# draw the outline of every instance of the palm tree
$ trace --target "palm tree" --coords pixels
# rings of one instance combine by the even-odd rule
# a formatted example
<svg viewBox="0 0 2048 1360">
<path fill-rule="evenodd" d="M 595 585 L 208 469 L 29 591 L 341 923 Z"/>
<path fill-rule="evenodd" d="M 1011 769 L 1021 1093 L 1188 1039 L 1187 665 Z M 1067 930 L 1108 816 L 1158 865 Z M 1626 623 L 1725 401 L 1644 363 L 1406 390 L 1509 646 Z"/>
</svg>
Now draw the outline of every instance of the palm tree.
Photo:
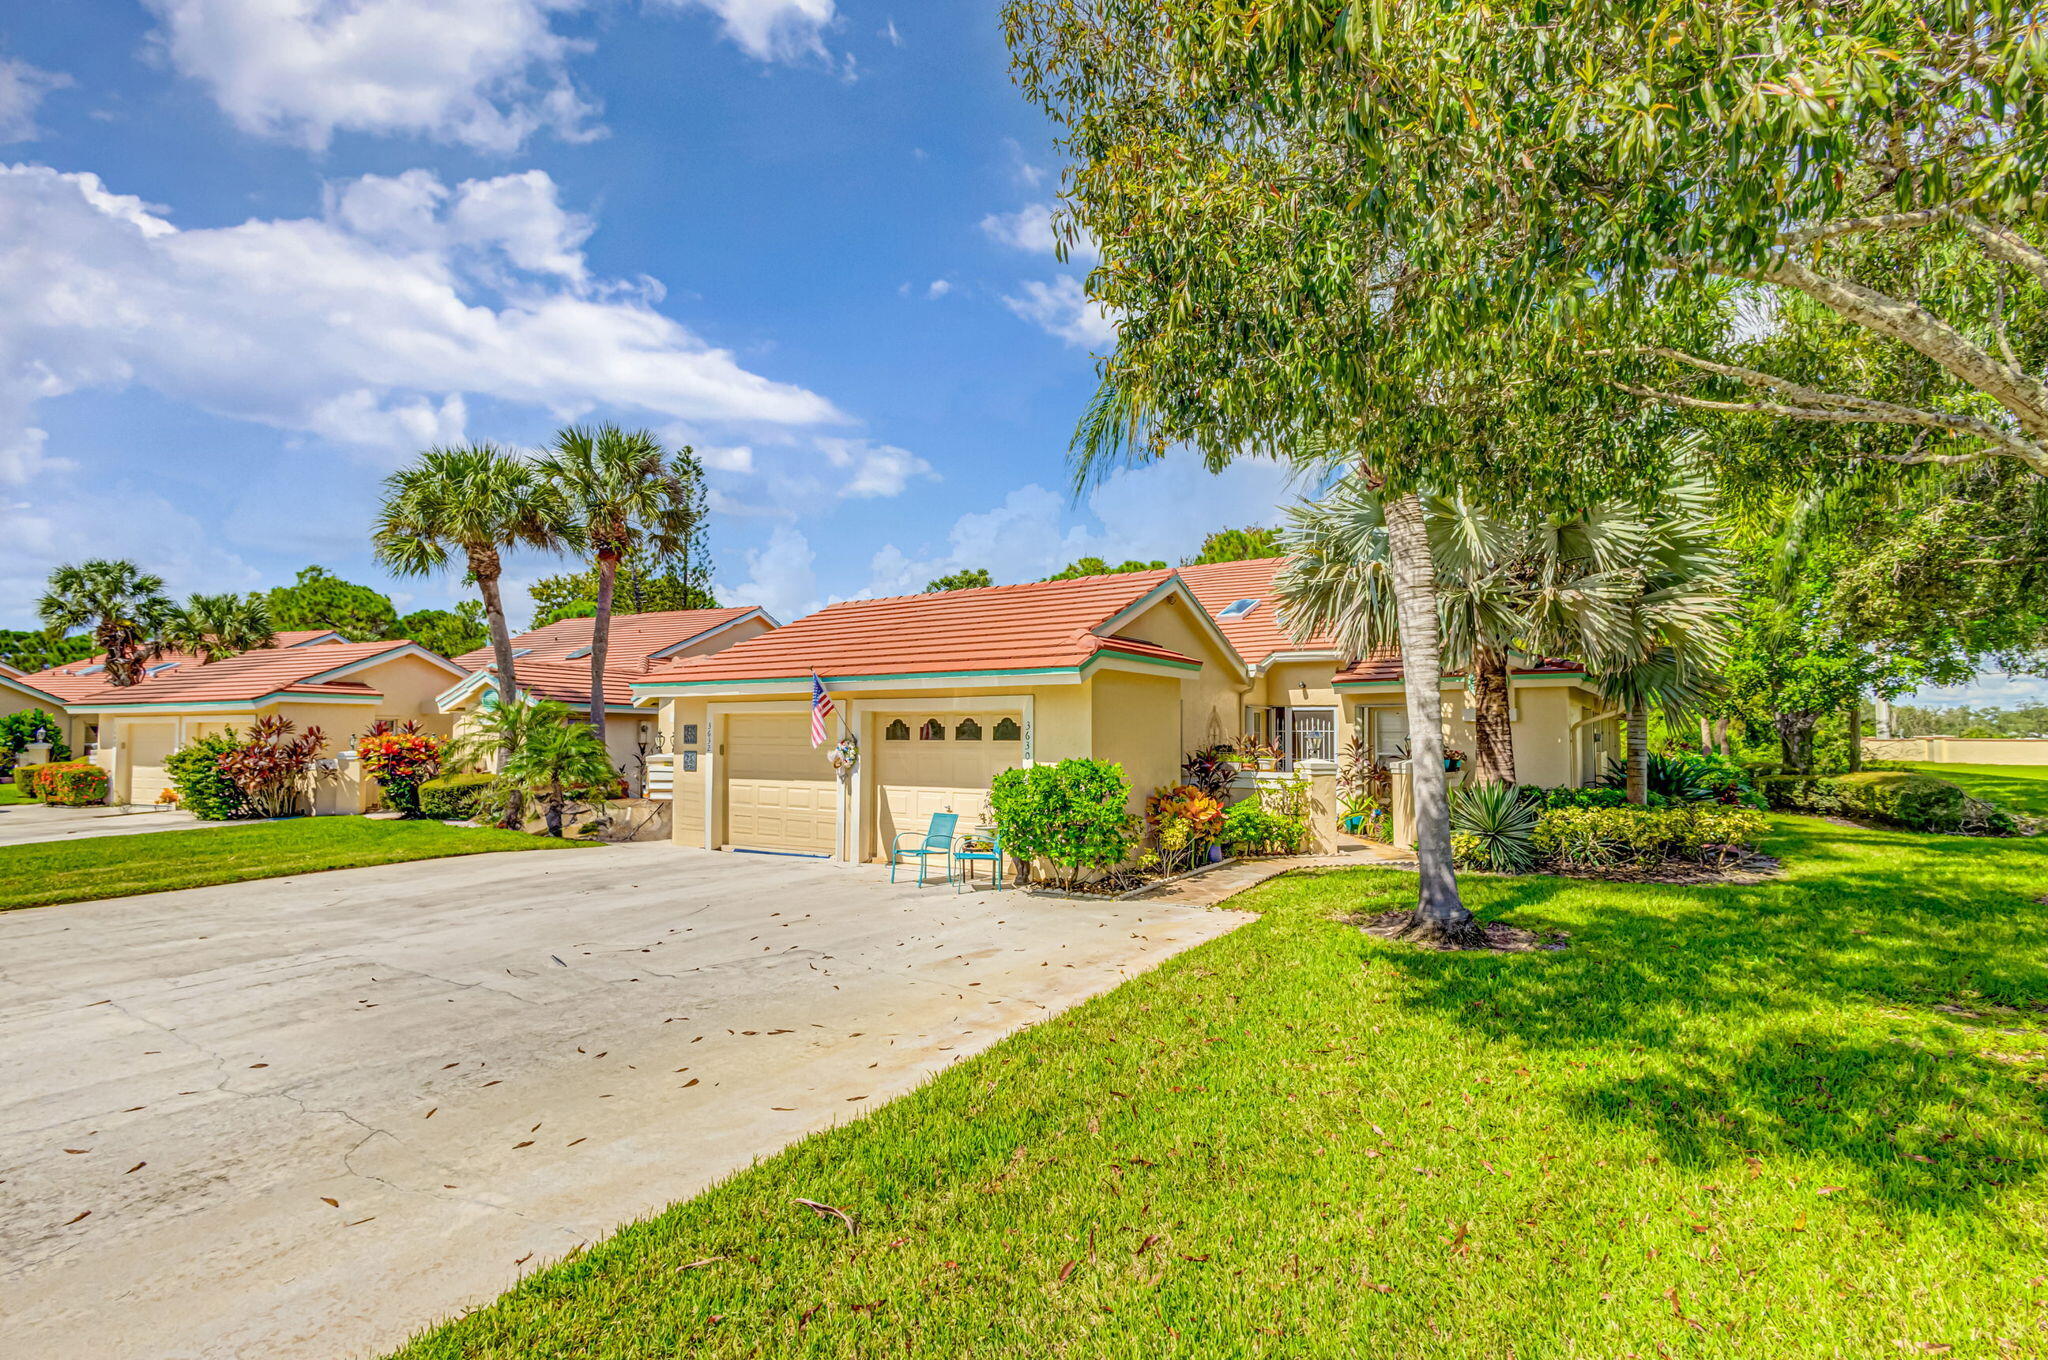
<svg viewBox="0 0 2048 1360">
<path fill-rule="evenodd" d="M 193 594 L 184 605 L 176 608 L 160 629 L 159 638 L 165 649 L 196 655 L 202 664 L 275 645 L 276 632 L 265 604 L 259 597 L 225 593 L 212 595 Z"/>
<path fill-rule="evenodd" d="M 574 715 L 568 707 L 550 700 L 534 704 L 533 722 L 521 747 L 504 763 L 503 778 L 520 792 L 535 797 L 541 806 L 548 836 L 561 838 L 565 805 L 573 798 L 593 798 L 600 801 L 616 792 L 619 776 L 601 736 Z"/>
<path fill-rule="evenodd" d="M 514 659 L 500 592 L 503 550 L 522 546 L 553 551 L 582 546 L 582 534 L 561 492 L 539 476 L 535 465 L 486 443 L 428 449 L 413 465 L 389 476 L 372 541 L 378 562 L 398 575 L 424 575 L 446 566 L 454 553 L 461 553 L 482 594 L 501 696 L 509 698 L 517 693 Z"/>
<path fill-rule="evenodd" d="M 1518 520 L 1491 512 L 1467 494 L 1423 494 L 1417 498 L 1429 546 L 1443 665 L 1466 671 L 1475 713 L 1475 775 L 1481 783 L 1515 783 L 1508 673 L 1515 655 L 1618 655 L 1623 620 L 1617 607 L 1629 583 L 1623 567 L 1640 548 L 1644 526 L 1612 505 Z M 1294 506 L 1285 543 L 1291 559 L 1276 580 L 1276 592 L 1289 626 L 1299 635 L 1330 632 L 1350 655 L 1368 656 L 1400 646 L 1388 499 L 1354 475 L 1338 481 L 1321 501 Z"/>
<path fill-rule="evenodd" d="M 128 561 L 96 559 L 77 564 L 64 564 L 53 572 L 38 605 L 38 613 L 46 628 L 58 636 L 89 625 L 104 657 L 107 679 L 116 687 L 134 686 L 142 677 L 142 665 L 162 651 L 156 635 L 175 607 L 163 593 L 163 578 L 140 570 Z"/>
<path fill-rule="evenodd" d="M 540 472 L 561 494 L 581 523 L 582 534 L 594 556 L 598 586 L 589 656 L 591 675 L 588 723 L 601 738 L 605 730 L 604 674 L 617 573 L 621 560 L 640 553 L 659 561 L 674 557 L 690 542 L 699 518 L 693 499 L 693 482 L 682 459 L 671 463 L 657 438 L 645 430 L 629 432 L 607 423 L 596 428 L 570 427 L 559 432 L 551 450 L 537 462 Z"/>
</svg>

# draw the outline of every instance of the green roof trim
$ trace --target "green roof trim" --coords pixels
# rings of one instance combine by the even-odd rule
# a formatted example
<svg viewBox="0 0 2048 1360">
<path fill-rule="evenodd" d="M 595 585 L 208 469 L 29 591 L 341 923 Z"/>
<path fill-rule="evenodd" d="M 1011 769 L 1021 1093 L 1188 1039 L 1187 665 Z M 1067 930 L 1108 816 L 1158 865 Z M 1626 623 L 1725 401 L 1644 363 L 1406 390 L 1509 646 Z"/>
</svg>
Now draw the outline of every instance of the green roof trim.
<svg viewBox="0 0 2048 1360">
<path fill-rule="evenodd" d="M 826 684 L 972 677 L 976 676 L 1079 675 L 1090 669 L 1107 654 L 1138 663 L 1182 670 L 1199 670 L 1202 663 L 1166 660 L 1105 646 L 1079 666 L 1068 666 L 888 673 L 868 675 L 819 675 Z M 669 691 L 719 686 L 786 684 L 793 687 L 805 686 L 811 676 L 805 674 L 796 676 L 767 676 L 724 679 L 635 682 L 629 687 L 633 692 L 654 695 Z"/>
</svg>

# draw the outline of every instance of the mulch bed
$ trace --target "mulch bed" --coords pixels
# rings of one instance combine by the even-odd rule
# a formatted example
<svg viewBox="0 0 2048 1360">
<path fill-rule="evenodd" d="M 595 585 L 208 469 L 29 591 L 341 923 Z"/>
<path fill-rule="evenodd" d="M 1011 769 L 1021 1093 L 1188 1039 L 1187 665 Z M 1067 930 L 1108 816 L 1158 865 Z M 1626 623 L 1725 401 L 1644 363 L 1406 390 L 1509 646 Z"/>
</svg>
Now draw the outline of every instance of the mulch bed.
<svg viewBox="0 0 2048 1360">
<path fill-rule="evenodd" d="M 1414 916 L 1410 909 L 1394 909 L 1368 917 L 1354 916 L 1339 919 L 1377 938 L 1413 944 L 1416 948 L 1513 953 L 1562 951 L 1568 947 L 1568 936 L 1562 931 L 1536 932 L 1501 921 L 1477 922 L 1482 943 L 1455 945 L 1423 940 L 1403 940 L 1400 935 Z"/>
</svg>

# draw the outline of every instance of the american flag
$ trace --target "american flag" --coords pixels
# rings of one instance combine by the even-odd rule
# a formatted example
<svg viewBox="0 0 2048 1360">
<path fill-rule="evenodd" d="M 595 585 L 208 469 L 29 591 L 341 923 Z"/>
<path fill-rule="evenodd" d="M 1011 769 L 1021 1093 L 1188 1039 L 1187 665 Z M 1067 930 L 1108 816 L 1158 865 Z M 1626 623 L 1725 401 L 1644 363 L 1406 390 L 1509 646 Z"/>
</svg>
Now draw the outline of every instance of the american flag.
<svg viewBox="0 0 2048 1360">
<path fill-rule="evenodd" d="M 811 737 L 814 748 L 824 744 L 829 740 L 827 720 L 834 712 L 834 705 L 821 680 L 814 671 L 811 710 Z"/>
</svg>

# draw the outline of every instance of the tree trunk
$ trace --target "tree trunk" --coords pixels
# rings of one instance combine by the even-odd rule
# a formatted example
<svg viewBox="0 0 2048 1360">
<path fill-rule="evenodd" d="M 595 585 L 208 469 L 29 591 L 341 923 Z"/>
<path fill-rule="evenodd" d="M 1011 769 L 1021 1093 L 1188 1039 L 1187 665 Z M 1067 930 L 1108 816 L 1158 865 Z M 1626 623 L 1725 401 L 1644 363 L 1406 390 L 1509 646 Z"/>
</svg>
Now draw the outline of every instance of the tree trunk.
<svg viewBox="0 0 2048 1360">
<path fill-rule="evenodd" d="M 1715 720 L 1713 731 L 1714 746 L 1724 758 L 1733 759 L 1733 753 L 1729 737 L 1730 719 L 1725 716 Z"/>
<path fill-rule="evenodd" d="M 1626 798 L 1629 803 L 1640 806 L 1647 804 L 1648 784 L 1648 706 L 1646 701 L 1638 699 L 1630 704 L 1627 719 L 1626 762 Z"/>
<path fill-rule="evenodd" d="M 545 801 L 543 812 L 546 832 L 550 837 L 560 839 L 563 835 L 564 806 L 565 796 L 558 782 L 551 789 Z"/>
<path fill-rule="evenodd" d="M 1477 944 L 1484 938 L 1460 898 L 1451 854 L 1443 747 L 1440 642 L 1434 566 L 1420 497 L 1411 493 L 1387 500 L 1384 511 L 1404 671 L 1419 865 L 1419 899 L 1413 922 L 1400 934 L 1426 943 L 1459 946 Z"/>
<path fill-rule="evenodd" d="M 512 647 L 499 588 L 502 566 L 500 554 L 493 546 L 480 546 L 468 548 L 468 561 L 484 605 L 498 683 L 499 703 L 514 703 L 519 698 Z M 516 830 L 523 826 L 525 805 L 522 794 L 516 788 L 509 793 L 503 826 Z M 513 752 L 508 741 L 500 750 L 500 769 Z"/>
<path fill-rule="evenodd" d="M 1863 767 L 1863 756 L 1860 707 L 1861 708 L 1860 694 L 1851 698 L 1847 705 L 1847 761 L 1849 774 L 1860 772 Z"/>
<path fill-rule="evenodd" d="M 1812 774 L 1812 738 L 1818 715 L 1797 713 L 1777 715 L 1773 720 L 1781 740 L 1781 754 L 1786 774 Z"/>
<path fill-rule="evenodd" d="M 1512 784 L 1517 781 L 1513 749 L 1508 657 L 1504 651 L 1482 645 L 1476 648 L 1469 676 L 1475 712 L 1475 774 L 1478 782 Z"/>
<path fill-rule="evenodd" d="M 1875 735 L 1882 740 L 1894 736 L 1892 707 L 1888 699 L 1880 696 L 1874 700 L 1875 716 Z"/>
<path fill-rule="evenodd" d="M 597 599 L 590 648 L 591 690 L 588 713 L 590 725 L 602 741 L 606 734 L 606 721 L 604 687 L 604 672 L 608 650 L 609 633 L 619 558 L 615 552 L 600 550 L 597 560 Z"/>
</svg>

